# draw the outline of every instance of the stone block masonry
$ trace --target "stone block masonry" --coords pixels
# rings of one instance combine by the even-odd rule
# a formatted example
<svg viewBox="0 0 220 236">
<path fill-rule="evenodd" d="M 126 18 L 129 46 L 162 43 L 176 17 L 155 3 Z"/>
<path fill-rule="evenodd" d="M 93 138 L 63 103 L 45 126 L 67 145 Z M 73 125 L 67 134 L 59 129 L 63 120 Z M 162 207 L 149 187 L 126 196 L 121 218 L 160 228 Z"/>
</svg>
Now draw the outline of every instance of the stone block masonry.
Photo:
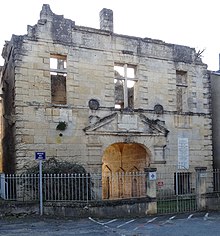
<svg viewBox="0 0 220 236">
<path fill-rule="evenodd" d="M 210 106 L 210 83 L 206 66 L 197 55 L 195 49 L 185 46 L 166 43 L 160 40 L 115 34 L 113 30 L 113 12 L 109 9 L 103 9 L 100 14 L 100 29 L 79 26 L 73 21 L 65 18 L 52 12 L 49 5 L 44 4 L 42 8 L 39 21 L 33 26 L 29 26 L 27 34 L 22 36 L 13 35 L 12 40 L 7 42 L 3 50 L 5 65 L 2 70 L 3 96 L 3 168 L 5 173 L 18 172 L 25 172 L 27 167 L 35 166 L 34 151 L 45 151 L 48 159 L 52 157 L 60 161 L 66 161 L 82 165 L 89 172 L 101 172 L 105 174 L 116 172 L 139 172 L 150 166 L 159 170 L 164 169 L 177 165 L 180 157 L 185 158 L 187 172 L 194 172 L 198 162 L 208 170 L 212 169 L 212 132 Z M 130 196 L 137 196 L 140 192 L 137 187 L 138 179 L 128 183 L 110 183 L 108 179 L 103 177 L 103 185 L 110 189 L 105 190 L 106 197 L 116 196 L 120 198 L 124 196 L 124 186 L 131 186 Z M 188 151 L 185 156 L 180 151 L 178 140 L 184 138 L 187 142 Z M 57 129 L 59 122 L 65 122 L 65 129 Z M 117 189 L 118 193 L 113 193 L 113 189 Z"/>
</svg>

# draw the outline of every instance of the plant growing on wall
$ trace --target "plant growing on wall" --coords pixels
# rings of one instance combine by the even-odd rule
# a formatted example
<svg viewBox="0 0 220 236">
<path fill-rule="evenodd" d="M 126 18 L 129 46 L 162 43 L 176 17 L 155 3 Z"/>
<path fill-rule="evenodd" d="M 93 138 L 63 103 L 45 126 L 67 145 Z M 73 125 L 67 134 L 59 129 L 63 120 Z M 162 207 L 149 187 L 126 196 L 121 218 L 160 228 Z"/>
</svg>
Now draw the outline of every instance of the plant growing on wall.
<svg viewBox="0 0 220 236">
<path fill-rule="evenodd" d="M 66 130 L 67 126 L 67 123 L 64 121 L 60 121 L 57 126 L 56 129 L 57 130 L 63 131 Z"/>
</svg>

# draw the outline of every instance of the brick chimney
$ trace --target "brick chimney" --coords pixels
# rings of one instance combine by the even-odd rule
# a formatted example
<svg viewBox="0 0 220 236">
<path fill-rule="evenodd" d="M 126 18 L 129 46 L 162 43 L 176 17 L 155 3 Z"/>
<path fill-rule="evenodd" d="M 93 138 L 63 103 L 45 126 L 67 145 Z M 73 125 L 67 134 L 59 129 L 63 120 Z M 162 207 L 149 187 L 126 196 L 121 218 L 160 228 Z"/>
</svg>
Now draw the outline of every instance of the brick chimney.
<svg viewBox="0 0 220 236">
<path fill-rule="evenodd" d="M 100 12 L 99 14 L 100 18 L 100 28 L 101 30 L 105 30 L 108 31 L 113 32 L 113 11 L 110 9 L 103 8 Z"/>
</svg>

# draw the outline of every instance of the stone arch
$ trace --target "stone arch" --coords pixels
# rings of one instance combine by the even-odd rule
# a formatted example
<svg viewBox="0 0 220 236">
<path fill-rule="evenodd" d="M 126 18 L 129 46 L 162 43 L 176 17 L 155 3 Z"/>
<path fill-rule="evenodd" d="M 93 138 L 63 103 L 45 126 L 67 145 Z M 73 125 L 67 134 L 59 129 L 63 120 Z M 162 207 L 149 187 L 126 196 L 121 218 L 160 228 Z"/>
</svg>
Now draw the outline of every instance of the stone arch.
<svg viewBox="0 0 220 236">
<path fill-rule="evenodd" d="M 115 199 L 122 198 L 139 197 L 145 195 L 145 187 L 143 175 L 140 175 L 140 172 L 143 172 L 145 168 L 150 165 L 150 154 L 149 150 L 142 145 L 137 143 L 126 143 L 118 142 L 120 143 L 115 143 L 107 147 L 103 154 L 102 163 L 102 197 L 105 199 Z"/>
</svg>

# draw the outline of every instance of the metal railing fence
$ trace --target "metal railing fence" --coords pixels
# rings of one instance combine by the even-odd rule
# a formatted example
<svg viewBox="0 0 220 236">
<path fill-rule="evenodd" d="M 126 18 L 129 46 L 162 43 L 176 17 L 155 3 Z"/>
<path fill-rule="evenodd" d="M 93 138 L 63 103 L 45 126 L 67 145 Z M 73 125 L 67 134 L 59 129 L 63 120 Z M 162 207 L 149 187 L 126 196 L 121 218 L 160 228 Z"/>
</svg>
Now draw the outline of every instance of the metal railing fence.
<svg viewBox="0 0 220 236">
<path fill-rule="evenodd" d="M 209 189 L 208 191 L 220 193 L 220 169 L 216 169 L 210 172 L 210 170 L 208 173 L 210 178 L 213 178 L 213 191 L 211 188 L 211 190 Z"/>
<path fill-rule="evenodd" d="M 43 201 L 86 201 L 97 198 L 95 191 L 98 188 L 96 188 L 99 184 L 101 177 L 100 175 L 80 174 L 44 174 L 42 179 L 43 187 Z M 7 200 L 31 201 L 35 201 L 39 200 L 39 174 L 24 174 L 20 175 L 14 174 L 4 175 L 5 189 L 3 198 Z"/>
<path fill-rule="evenodd" d="M 87 202 L 95 200 L 105 200 L 137 198 L 147 197 L 149 193 L 155 192 L 158 213 L 190 212 L 198 210 L 198 198 L 201 194 L 198 183 L 199 179 L 203 178 L 205 185 L 201 188 L 205 188 L 205 194 L 212 196 L 220 196 L 220 170 L 209 170 L 201 174 L 200 177 L 196 171 L 192 171 L 173 168 L 169 168 L 166 170 L 157 171 L 157 177 L 155 181 L 155 185 L 152 185 L 147 178 L 146 172 L 113 173 L 91 174 L 43 174 L 42 179 L 42 191 L 43 201 L 53 202 L 64 201 Z M 6 200 L 25 201 L 23 202 L 34 201 L 39 201 L 39 174 L 21 174 L 23 175 L 13 174 L 10 175 L 0 174 L 0 197 Z"/>
<path fill-rule="evenodd" d="M 78 201 L 87 202 L 91 200 L 114 199 L 138 197 L 142 197 L 145 196 L 145 172 L 139 172 L 119 173 L 121 172 L 112 174 L 107 173 L 103 174 L 43 174 L 42 179 L 42 191 L 43 201 Z M 4 190 L 1 191 L 1 197 L 7 200 L 32 201 L 39 201 L 39 174 L 24 174 L 20 175 L 16 174 L 9 174 L 7 175 L 1 174 L 1 186 Z"/>
<path fill-rule="evenodd" d="M 158 213 L 164 214 L 169 213 L 188 212 L 197 211 L 196 198 L 196 172 L 189 172 L 188 170 L 172 168 L 170 168 L 165 171 L 157 173 L 157 209 Z"/>
<path fill-rule="evenodd" d="M 34 201 L 39 199 L 38 194 L 38 188 L 39 176 L 36 174 L 17 175 L 13 174 L 8 174 L 10 175 L 4 175 L 4 176 L 0 178 L 3 179 L 2 184 L 4 189 L 4 193 L 2 197 L 7 200 L 13 200 L 30 201 Z"/>
</svg>

